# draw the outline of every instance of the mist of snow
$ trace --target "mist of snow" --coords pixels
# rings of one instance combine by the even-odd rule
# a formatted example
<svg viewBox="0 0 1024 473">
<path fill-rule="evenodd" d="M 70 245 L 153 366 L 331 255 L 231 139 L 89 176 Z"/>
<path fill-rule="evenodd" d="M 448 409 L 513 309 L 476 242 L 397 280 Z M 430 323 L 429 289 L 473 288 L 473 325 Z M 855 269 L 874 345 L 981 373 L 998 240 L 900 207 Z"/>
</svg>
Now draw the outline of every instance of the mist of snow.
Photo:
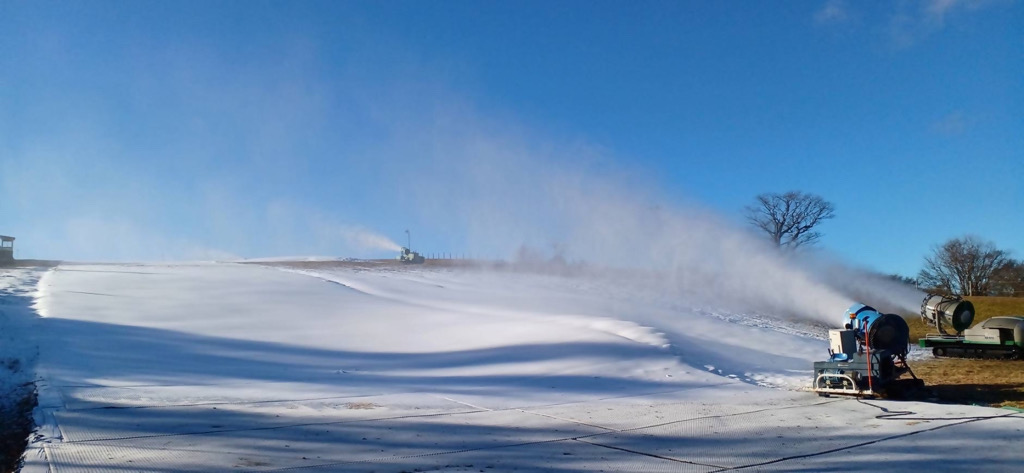
<svg viewBox="0 0 1024 473">
<path fill-rule="evenodd" d="M 397 252 L 401 250 L 401 246 L 388 237 L 365 228 L 359 227 L 343 226 L 338 229 L 340 236 L 347 242 L 350 247 L 367 250 L 373 250 L 392 251 Z"/>
<path fill-rule="evenodd" d="M 800 318 L 838 327 L 847 307 L 858 301 L 886 310 L 914 312 L 921 299 L 916 289 L 810 253 L 781 251 L 751 229 L 695 203 L 664 193 L 659 182 L 643 170 L 621 165 L 628 160 L 613 158 L 608 151 L 582 143 L 561 144 L 540 134 L 508 126 L 500 121 L 489 121 L 471 112 L 446 110 L 444 116 L 415 121 L 408 127 L 397 126 L 394 132 L 410 150 L 399 146 L 391 151 L 401 156 L 415 152 L 421 157 L 395 174 L 408 196 L 407 204 L 436 225 L 434 231 L 456 229 L 467 236 L 467 251 L 477 254 L 530 255 L 531 260 L 573 265 L 575 272 L 622 279 L 618 283 L 681 302 Z M 758 192 L 778 189 L 751 189 L 751 199 Z M 425 129 L 419 126 L 426 122 L 433 124 Z"/>
</svg>

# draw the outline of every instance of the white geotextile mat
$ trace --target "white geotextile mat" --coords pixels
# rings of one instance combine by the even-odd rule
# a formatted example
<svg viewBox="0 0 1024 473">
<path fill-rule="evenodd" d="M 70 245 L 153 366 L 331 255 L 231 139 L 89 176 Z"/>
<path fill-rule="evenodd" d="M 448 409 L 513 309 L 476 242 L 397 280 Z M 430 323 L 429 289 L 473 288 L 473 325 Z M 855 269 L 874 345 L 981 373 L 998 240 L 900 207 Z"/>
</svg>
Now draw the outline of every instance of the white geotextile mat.
<svg viewBox="0 0 1024 473">
<path fill-rule="evenodd" d="M 609 471 L 666 473 L 709 472 L 712 468 L 633 454 L 590 445 L 577 441 L 568 440 L 515 446 L 496 449 L 450 453 L 397 456 L 362 462 L 328 461 L 281 456 L 245 454 L 235 455 L 218 452 L 206 452 L 109 446 L 96 446 L 87 449 L 79 445 L 69 445 L 47 449 L 57 466 L 52 470 L 56 473 L 147 471 L 201 472 L 210 471 L 387 472 L 430 472 L 434 471 L 455 472 L 545 472 L 568 471 L 588 472 Z"/>
<path fill-rule="evenodd" d="M 1024 441 L 1024 415 L 1016 415 L 1007 418 L 978 421 L 957 421 L 956 424 L 884 441 L 861 446 L 827 454 L 789 460 L 775 464 L 759 466 L 757 470 L 768 471 L 819 472 L 828 470 L 863 471 L 877 470 L 881 464 L 888 471 L 967 472 L 1009 472 L 1022 470 L 1021 448 Z M 1001 413 L 989 411 L 986 415 L 998 415 Z"/>
<path fill-rule="evenodd" d="M 251 422 L 246 430 L 153 436 L 93 441 L 71 441 L 50 446 L 47 451 L 57 471 L 96 471 L 151 470 L 192 471 L 307 469 L 322 471 L 592 471 L 712 471 L 745 467 L 757 470 L 804 471 L 844 470 L 863 471 L 880 460 L 908 466 L 944 457 L 984 448 L 987 463 L 973 465 L 974 469 L 995 471 L 1019 461 L 1019 444 L 1024 417 L 971 420 L 971 416 L 1015 415 L 1011 412 L 964 406 L 934 406 L 920 403 L 872 402 L 891 411 L 914 409 L 922 411 L 895 419 L 877 419 L 880 409 L 857 401 L 800 396 L 805 404 L 766 406 L 750 405 L 714 405 L 699 401 L 646 405 L 613 401 L 522 410 L 517 409 L 345 422 L 333 425 L 265 425 Z M 648 426 L 612 429 L 598 424 L 620 418 L 634 418 Z M 953 465 L 969 465 L 961 460 L 932 468 L 940 472 Z M 918 420 L 931 415 L 964 419 Z M 593 416 L 599 410 L 606 420 Z"/>
<path fill-rule="evenodd" d="M 328 425 L 359 421 L 431 416 L 447 413 L 462 413 L 482 410 L 432 396 L 397 395 L 350 397 L 304 401 L 274 401 L 253 403 L 182 405 L 150 407 L 101 408 L 59 411 L 55 414 L 65 441 L 72 442 L 170 436 L 293 426 L 307 426 Z"/>
</svg>

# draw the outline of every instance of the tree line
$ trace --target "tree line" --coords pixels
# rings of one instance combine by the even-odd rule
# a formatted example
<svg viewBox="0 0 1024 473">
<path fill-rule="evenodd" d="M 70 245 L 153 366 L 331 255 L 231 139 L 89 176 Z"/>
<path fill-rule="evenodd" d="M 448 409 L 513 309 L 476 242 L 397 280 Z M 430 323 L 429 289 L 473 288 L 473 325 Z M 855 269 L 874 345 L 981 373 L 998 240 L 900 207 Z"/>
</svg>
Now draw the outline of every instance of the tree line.
<svg viewBox="0 0 1024 473">
<path fill-rule="evenodd" d="M 899 275 L 890 275 L 893 279 L 932 291 L 967 296 L 1001 296 L 1024 297 L 1024 260 L 1013 259 L 1009 251 L 1000 249 L 992 242 L 973 235 L 954 238 L 934 247 L 924 259 L 924 264 L 916 278 Z M 749 224 L 769 237 L 776 247 L 785 250 L 795 250 L 800 247 L 814 245 L 822 235 L 817 229 L 821 223 L 835 217 L 835 206 L 818 195 L 796 191 L 781 193 L 764 193 L 756 196 L 755 203 L 744 208 L 744 214 Z"/>
</svg>

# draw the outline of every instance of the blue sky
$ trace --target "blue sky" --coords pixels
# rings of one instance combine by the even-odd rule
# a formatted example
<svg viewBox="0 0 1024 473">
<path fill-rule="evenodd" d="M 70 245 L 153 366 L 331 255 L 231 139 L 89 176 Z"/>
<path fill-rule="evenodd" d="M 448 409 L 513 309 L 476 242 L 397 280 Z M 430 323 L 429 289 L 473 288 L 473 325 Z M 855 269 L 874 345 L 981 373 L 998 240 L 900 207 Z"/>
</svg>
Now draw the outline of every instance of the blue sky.
<svg viewBox="0 0 1024 473">
<path fill-rule="evenodd" d="M 844 258 L 885 272 L 916 273 L 929 246 L 972 232 L 1024 258 L 1024 7 L 1020 2 L 992 0 L 749 2 L 127 2 L 0 2 L 0 233 L 17 235 L 19 256 L 84 260 L 132 260 L 322 254 L 381 256 L 389 253 L 356 246 L 337 234 L 365 228 L 400 240 L 411 226 L 418 246 L 427 251 L 502 253 L 509 245 L 489 243 L 460 205 L 467 200 L 496 203 L 493 213 L 514 222 L 546 204 L 529 189 L 529 174 L 577 168 L 651 191 L 667 206 L 703 206 L 742 226 L 740 211 L 759 193 L 795 189 L 817 193 L 836 204 L 838 217 L 824 225 L 822 247 Z M 515 181 L 516 193 L 502 194 L 491 182 Z M 466 182 L 481 172 L 497 176 L 494 181 Z"/>
</svg>

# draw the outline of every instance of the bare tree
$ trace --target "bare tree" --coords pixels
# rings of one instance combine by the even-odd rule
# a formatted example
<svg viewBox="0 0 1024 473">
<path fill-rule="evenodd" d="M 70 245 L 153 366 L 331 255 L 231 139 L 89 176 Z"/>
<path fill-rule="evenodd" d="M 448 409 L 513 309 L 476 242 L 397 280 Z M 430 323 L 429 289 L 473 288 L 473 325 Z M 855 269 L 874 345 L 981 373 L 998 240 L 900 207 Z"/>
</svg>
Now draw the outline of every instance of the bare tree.
<svg viewBox="0 0 1024 473">
<path fill-rule="evenodd" d="M 941 289 L 947 292 L 968 296 L 978 296 L 988 294 L 992 288 L 993 278 L 995 271 L 1008 262 L 1007 253 L 996 248 L 993 242 L 983 240 L 975 236 L 970 235 L 960 238 L 952 239 L 939 246 L 933 247 L 932 254 L 925 257 L 925 266 L 918 275 L 922 286 Z"/>
<path fill-rule="evenodd" d="M 992 284 L 991 295 L 1000 296 L 1024 297 L 1024 260 L 1018 261 L 1009 259 L 995 270 L 992 277 Z"/>
<path fill-rule="evenodd" d="M 782 194 L 774 193 L 764 193 L 757 196 L 755 204 L 745 208 L 745 215 L 749 222 L 769 235 L 777 247 L 793 249 L 801 246 L 815 243 L 822 235 L 813 229 L 824 221 L 834 217 L 834 205 L 814 194 L 791 191 Z"/>
</svg>

